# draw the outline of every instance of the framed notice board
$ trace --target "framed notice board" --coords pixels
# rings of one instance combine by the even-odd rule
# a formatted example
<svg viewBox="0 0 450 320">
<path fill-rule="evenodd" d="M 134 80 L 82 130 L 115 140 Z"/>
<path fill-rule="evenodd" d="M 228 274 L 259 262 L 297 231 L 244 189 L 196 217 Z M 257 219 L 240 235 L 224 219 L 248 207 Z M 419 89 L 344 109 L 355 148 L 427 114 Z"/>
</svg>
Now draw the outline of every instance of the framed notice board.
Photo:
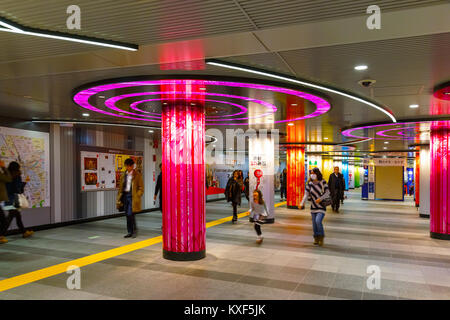
<svg viewBox="0 0 450 320">
<path fill-rule="evenodd" d="M 121 174 L 125 171 L 125 167 L 124 163 L 126 159 L 131 158 L 135 161 L 135 169 L 143 172 L 143 151 L 125 150 L 82 145 L 80 149 L 81 186 L 81 192 L 94 191 L 117 190 Z"/>
</svg>

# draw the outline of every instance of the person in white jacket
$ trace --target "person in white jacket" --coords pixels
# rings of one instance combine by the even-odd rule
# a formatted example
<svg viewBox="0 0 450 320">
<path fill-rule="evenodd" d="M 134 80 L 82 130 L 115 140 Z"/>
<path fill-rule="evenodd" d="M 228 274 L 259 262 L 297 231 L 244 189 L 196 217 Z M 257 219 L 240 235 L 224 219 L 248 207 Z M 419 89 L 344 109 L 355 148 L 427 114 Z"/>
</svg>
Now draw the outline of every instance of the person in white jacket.
<svg viewBox="0 0 450 320">
<path fill-rule="evenodd" d="M 310 179 L 307 183 L 305 189 L 305 195 L 301 203 L 301 209 L 304 209 L 304 204 L 307 199 L 311 202 L 311 209 L 312 223 L 314 235 L 314 244 L 321 246 L 323 245 L 324 233 L 323 223 L 322 222 L 324 218 L 326 210 L 326 205 L 321 204 L 322 200 L 330 196 L 330 192 L 328 186 L 321 173 L 317 167 L 312 170 L 312 172 L 310 175 Z"/>
<path fill-rule="evenodd" d="M 256 241 L 259 245 L 263 240 L 261 228 L 261 225 L 265 223 L 264 219 L 268 216 L 267 208 L 263 198 L 262 192 L 257 189 L 253 191 L 253 200 L 250 204 L 250 217 L 252 221 L 253 219 L 254 224 L 254 228 L 257 234 L 257 239 Z"/>
</svg>

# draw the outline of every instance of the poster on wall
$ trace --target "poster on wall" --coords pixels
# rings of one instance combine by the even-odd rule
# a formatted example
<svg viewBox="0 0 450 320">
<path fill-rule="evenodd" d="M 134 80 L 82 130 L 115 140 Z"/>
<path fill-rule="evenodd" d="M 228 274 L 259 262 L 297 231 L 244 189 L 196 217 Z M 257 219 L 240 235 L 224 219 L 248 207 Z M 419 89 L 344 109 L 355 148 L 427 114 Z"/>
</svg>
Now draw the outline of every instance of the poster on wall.
<svg viewBox="0 0 450 320">
<path fill-rule="evenodd" d="M 274 139 L 268 138 L 249 138 L 249 182 L 250 192 L 256 189 L 261 190 L 268 210 L 268 215 L 266 219 L 270 220 L 274 218 L 274 150 Z"/>
<path fill-rule="evenodd" d="M 124 163 L 126 159 L 131 158 L 133 159 L 136 165 L 136 170 L 143 172 L 143 152 L 137 151 L 111 149 L 99 147 L 85 146 L 80 146 L 81 172 L 81 191 L 93 191 L 116 190 L 119 186 L 120 178 L 121 174 L 125 171 L 125 167 Z"/>
<path fill-rule="evenodd" d="M 46 207 L 50 207 L 50 174 L 49 133 L 18 129 L 0 127 L 0 159 L 4 161 L 6 166 L 12 161 L 16 161 L 21 165 L 22 177 L 23 181 L 28 183 L 25 187 L 24 192 L 29 202 L 31 208 Z"/>
<path fill-rule="evenodd" d="M 248 176 L 248 158 L 246 157 L 244 158 L 245 162 L 231 161 L 228 162 L 224 159 L 226 158 L 224 153 L 219 153 L 216 157 L 212 157 L 207 155 L 206 160 L 205 172 L 206 172 L 206 195 L 223 194 L 226 186 L 229 179 L 232 175 L 234 170 L 242 170 L 244 179 Z"/>
</svg>

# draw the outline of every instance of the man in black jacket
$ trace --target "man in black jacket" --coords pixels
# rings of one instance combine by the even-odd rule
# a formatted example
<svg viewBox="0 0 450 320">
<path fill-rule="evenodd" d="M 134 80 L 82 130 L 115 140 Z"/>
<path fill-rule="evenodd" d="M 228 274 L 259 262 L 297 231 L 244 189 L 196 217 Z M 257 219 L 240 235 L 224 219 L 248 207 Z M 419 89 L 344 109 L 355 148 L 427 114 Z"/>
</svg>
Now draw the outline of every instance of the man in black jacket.
<svg viewBox="0 0 450 320">
<path fill-rule="evenodd" d="M 232 223 L 234 224 L 236 223 L 238 218 L 237 213 L 237 206 L 242 204 L 241 203 L 241 198 L 242 188 L 238 181 L 239 179 L 239 175 L 238 170 L 235 170 L 232 177 L 230 177 L 227 183 L 225 190 L 225 195 L 227 202 L 231 202 L 232 203 L 233 211 L 233 216 Z"/>
<path fill-rule="evenodd" d="M 287 199 L 287 170 L 286 168 L 282 170 L 284 171 L 280 174 L 280 190 L 281 200 L 282 202 L 284 197 L 285 198 Z"/>
<path fill-rule="evenodd" d="M 339 210 L 340 202 L 344 197 L 345 183 L 343 175 L 339 172 L 339 167 L 336 166 L 334 169 L 334 173 L 331 174 L 329 178 L 328 185 L 330 190 L 332 201 L 332 207 L 333 211 L 339 213 Z"/>
<path fill-rule="evenodd" d="M 155 202 L 159 191 L 159 208 L 162 213 L 162 164 L 160 164 L 159 167 L 160 168 L 160 172 L 157 179 L 157 183 L 155 189 L 154 198 L 154 200 Z"/>
</svg>

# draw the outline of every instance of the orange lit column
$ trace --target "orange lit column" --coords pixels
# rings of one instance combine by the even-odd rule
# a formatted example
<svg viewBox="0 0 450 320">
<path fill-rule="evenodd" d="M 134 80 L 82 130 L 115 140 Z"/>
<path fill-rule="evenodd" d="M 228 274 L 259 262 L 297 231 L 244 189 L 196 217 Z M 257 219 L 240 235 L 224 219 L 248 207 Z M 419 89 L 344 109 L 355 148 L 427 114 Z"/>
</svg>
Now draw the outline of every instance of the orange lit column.
<svg viewBox="0 0 450 320">
<path fill-rule="evenodd" d="M 288 144 L 286 152 L 287 158 L 286 157 L 287 179 L 287 207 L 293 209 L 299 208 L 304 195 L 305 183 L 305 148 L 301 146 L 290 145 Z M 293 143 L 304 142 L 305 136 L 305 130 L 304 121 L 298 121 L 287 124 L 287 138 L 286 143 Z M 290 119 L 300 117 L 304 115 L 304 105 L 302 101 L 295 100 L 291 101 L 287 100 L 287 119 Z"/>
</svg>

